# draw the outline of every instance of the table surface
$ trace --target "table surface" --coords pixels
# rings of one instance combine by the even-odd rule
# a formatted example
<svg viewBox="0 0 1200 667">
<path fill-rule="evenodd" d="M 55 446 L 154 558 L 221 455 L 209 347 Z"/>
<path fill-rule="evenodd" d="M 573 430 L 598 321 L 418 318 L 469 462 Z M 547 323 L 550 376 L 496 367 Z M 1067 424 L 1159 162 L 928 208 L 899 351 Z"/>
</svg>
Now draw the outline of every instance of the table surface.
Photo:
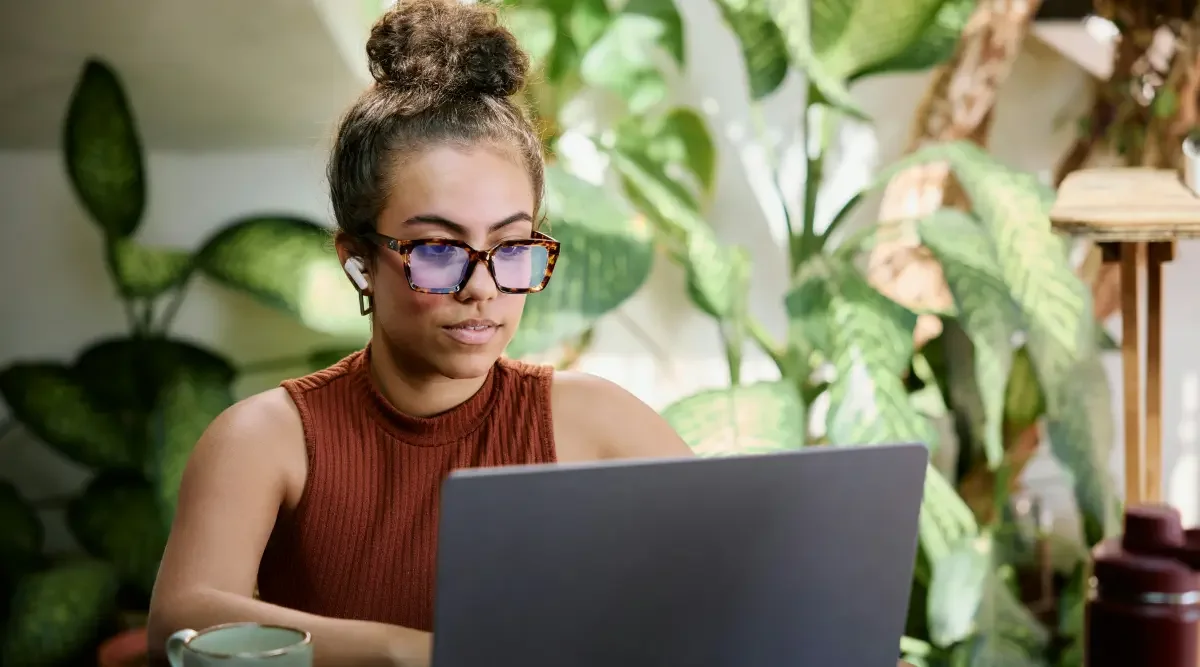
<svg viewBox="0 0 1200 667">
<path fill-rule="evenodd" d="M 1151 168 L 1094 168 L 1071 172 L 1058 188 L 1057 199 L 1049 215 L 1054 228 L 1060 231 L 1101 241 L 1151 242 L 1200 237 L 1200 198 L 1185 185 L 1177 171 Z"/>
</svg>

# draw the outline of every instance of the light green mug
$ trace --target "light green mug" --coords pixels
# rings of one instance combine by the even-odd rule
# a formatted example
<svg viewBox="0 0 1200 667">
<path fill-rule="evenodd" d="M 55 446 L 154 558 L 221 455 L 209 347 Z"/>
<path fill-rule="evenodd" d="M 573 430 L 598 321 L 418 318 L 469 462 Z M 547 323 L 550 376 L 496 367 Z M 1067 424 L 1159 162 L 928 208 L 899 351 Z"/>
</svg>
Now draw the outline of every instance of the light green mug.
<svg viewBox="0 0 1200 667">
<path fill-rule="evenodd" d="M 273 667 L 311 667 L 313 658 L 311 636 L 308 632 L 291 628 L 246 622 L 219 625 L 198 631 L 184 628 L 170 636 L 166 643 L 166 653 L 172 667 L 253 667 L 261 665 Z"/>
</svg>

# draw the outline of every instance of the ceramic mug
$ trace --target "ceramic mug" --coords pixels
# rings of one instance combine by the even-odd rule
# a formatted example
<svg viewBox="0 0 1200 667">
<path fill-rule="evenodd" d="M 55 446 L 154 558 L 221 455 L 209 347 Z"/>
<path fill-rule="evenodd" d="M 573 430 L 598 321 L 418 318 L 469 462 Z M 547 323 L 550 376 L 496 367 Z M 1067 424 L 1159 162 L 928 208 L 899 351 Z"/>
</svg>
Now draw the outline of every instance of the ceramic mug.
<svg viewBox="0 0 1200 667">
<path fill-rule="evenodd" d="M 312 645 L 310 633 L 297 629 L 246 622 L 219 625 L 198 631 L 187 629 L 180 630 L 169 637 L 166 643 L 167 657 L 172 667 L 252 667 L 269 665 L 273 667 L 312 667 Z"/>
</svg>

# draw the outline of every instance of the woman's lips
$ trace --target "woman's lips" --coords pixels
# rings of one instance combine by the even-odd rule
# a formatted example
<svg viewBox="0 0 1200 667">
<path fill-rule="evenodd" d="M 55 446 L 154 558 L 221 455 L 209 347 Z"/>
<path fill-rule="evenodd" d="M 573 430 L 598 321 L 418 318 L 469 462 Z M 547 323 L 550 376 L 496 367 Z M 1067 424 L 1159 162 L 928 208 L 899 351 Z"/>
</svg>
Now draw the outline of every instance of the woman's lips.
<svg viewBox="0 0 1200 667">
<path fill-rule="evenodd" d="M 482 345 L 488 343 L 495 335 L 500 325 L 489 320 L 466 320 L 443 328 L 450 338 L 464 345 Z"/>
</svg>

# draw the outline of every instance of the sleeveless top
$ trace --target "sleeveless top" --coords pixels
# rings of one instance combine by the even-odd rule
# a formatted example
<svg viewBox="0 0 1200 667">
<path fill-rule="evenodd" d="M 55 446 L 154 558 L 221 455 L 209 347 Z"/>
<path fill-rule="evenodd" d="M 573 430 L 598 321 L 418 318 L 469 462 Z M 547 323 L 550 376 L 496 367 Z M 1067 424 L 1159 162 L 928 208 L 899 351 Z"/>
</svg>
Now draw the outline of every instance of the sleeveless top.
<svg viewBox="0 0 1200 667">
<path fill-rule="evenodd" d="M 501 358 L 491 369 L 480 391 L 461 405 L 432 418 L 416 418 L 397 411 L 374 386 L 368 366 L 369 347 L 320 372 L 283 382 L 302 418 L 308 457 L 308 473 L 303 495 L 294 511 L 282 508 L 263 554 L 257 576 L 260 600 L 327 617 L 373 621 L 432 631 L 439 498 L 441 483 L 447 474 L 457 468 L 555 462 L 556 458 L 552 427 L 550 391 L 553 369 Z"/>
</svg>

